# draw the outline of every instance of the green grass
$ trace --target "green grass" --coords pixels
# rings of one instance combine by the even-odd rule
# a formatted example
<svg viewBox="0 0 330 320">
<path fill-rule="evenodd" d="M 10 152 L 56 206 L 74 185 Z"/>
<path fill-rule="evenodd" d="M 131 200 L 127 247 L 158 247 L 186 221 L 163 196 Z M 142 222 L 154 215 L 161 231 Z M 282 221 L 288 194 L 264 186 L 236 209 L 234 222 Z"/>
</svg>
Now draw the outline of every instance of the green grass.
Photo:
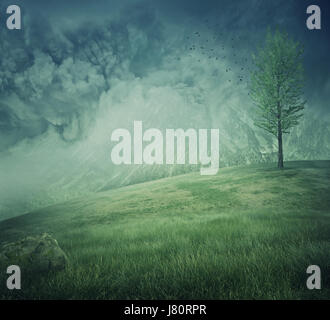
<svg viewBox="0 0 330 320">
<path fill-rule="evenodd" d="M 48 232 L 54 236 L 70 258 L 70 265 L 65 271 L 45 276 L 25 277 L 22 269 L 22 290 L 11 292 L 5 289 L 4 280 L 0 281 L 0 297 L 4 299 L 202 299 L 330 299 L 330 161 L 287 162 L 284 170 L 277 170 L 273 164 L 221 169 L 217 176 L 201 176 L 195 173 L 144 183 L 100 193 L 88 198 L 82 198 L 49 207 L 0 223 L 0 242 L 14 240 L 27 235 Z M 306 287 L 307 267 L 313 264 L 319 265 L 322 271 L 322 289 L 309 291 Z M 4 278 L 6 270 L 0 270 Z"/>
</svg>

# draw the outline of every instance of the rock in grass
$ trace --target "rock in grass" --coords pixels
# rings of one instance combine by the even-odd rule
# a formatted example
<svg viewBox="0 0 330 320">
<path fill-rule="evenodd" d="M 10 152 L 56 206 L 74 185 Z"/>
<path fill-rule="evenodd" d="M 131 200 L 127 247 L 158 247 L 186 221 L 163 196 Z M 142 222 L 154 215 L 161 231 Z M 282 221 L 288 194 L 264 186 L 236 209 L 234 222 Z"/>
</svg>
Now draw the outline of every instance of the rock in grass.
<svg viewBox="0 0 330 320">
<path fill-rule="evenodd" d="M 18 265 L 22 271 L 24 270 L 29 273 L 37 273 L 55 271 L 63 270 L 67 266 L 68 262 L 67 256 L 59 246 L 57 240 L 45 232 L 44 234 L 37 236 L 30 236 L 22 239 L 16 242 L 7 243 L 0 246 L 0 262 L 9 265 Z"/>
</svg>

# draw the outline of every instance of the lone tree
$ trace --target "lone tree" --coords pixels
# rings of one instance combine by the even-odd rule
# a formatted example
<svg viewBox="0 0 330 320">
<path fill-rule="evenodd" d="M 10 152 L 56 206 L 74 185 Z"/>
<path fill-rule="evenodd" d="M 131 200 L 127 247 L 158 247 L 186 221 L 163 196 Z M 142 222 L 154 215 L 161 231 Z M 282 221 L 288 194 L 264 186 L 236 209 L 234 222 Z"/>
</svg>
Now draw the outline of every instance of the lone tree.
<svg viewBox="0 0 330 320">
<path fill-rule="evenodd" d="M 304 108 L 305 102 L 302 98 L 303 92 L 304 76 L 304 72 L 302 64 L 302 56 L 303 50 L 300 44 L 290 39 L 287 33 L 278 31 L 273 34 L 269 30 L 266 37 L 265 47 L 259 49 L 257 55 L 253 55 L 255 69 L 252 73 L 250 95 L 257 108 L 255 121 L 255 125 L 274 135 L 278 141 L 278 168 L 283 168 L 283 141 L 282 135 L 289 132 L 291 128 L 298 124 L 299 120 L 302 116 L 302 112 Z"/>
</svg>

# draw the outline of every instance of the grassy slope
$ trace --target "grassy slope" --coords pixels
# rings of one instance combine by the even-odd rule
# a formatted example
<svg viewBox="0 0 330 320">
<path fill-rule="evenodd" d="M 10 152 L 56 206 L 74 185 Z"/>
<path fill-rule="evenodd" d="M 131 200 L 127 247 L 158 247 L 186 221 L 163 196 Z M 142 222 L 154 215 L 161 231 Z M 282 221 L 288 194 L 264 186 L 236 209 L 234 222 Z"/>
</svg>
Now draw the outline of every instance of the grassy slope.
<svg viewBox="0 0 330 320">
<path fill-rule="evenodd" d="M 197 173 L 168 178 L 100 193 L 92 197 L 78 199 L 44 209 L 0 223 L 0 241 L 9 241 L 28 234 L 48 232 L 58 239 L 60 246 L 68 253 L 71 263 L 69 269 L 64 272 L 30 280 L 23 279 L 23 290 L 10 293 L 0 286 L 0 297 L 5 298 L 50 298 L 171 299 L 211 299 L 260 298 L 273 299 L 330 298 L 330 161 L 290 162 L 282 172 L 270 165 L 220 169 L 218 176 L 201 176 Z M 322 290 L 309 291 L 306 287 L 306 267 L 312 264 L 320 265 L 322 272 Z"/>
</svg>

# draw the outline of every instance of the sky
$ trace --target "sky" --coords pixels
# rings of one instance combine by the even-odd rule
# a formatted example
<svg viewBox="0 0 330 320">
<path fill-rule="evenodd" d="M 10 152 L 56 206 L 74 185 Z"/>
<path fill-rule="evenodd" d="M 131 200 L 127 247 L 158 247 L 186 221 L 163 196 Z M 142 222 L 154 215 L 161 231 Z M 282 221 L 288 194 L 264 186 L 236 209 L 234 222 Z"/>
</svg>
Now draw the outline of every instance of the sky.
<svg viewBox="0 0 330 320">
<path fill-rule="evenodd" d="M 10 209 L 13 203 L 27 203 L 26 192 L 39 194 L 69 173 L 76 176 L 94 166 L 96 170 L 113 170 L 106 165 L 109 160 L 109 139 L 112 129 L 131 126 L 133 120 L 143 120 L 145 126 L 162 128 L 219 127 L 221 131 L 224 157 L 248 150 L 261 151 L 262 138 L 271 150 L 272 142 L 254 132 L 251 122 L 253 107 L 248 95 L 248 81 L 251 68 L 251 56 L 263 43 L 268 28 L 286 30 L 292 38 L 301 42 L 304 47 L 304 65 L 306 77 L 305 93 L 307 111 L 318 121 L 330 122 L 330 68 L 329 49 L 330 8 L 329 1 L 285 0 L 166 0 L 100 0 L 96 1 L 80 0 L 18 0 L 14 2 L 21 6 L 23 21 L 22 30 L 9 30 L 5 28 L 6 6 L 14 3 L 10 1 L 0 1 L 0 168 L 1 182 L 0 213 Z M 322 29 L 310 31 L 306 26 L 306 7 L 311 4 L 319 4 L 322 14 Z M 301 158 L 307 153 L 300 151 Z M 53 200 L 64 200 L 62 196 Z"/>
<path fill-rule="evenodd" d="M 327 1 L 319 1 L 322 12 L 322 30 L 309 31 L 306 27 L 306 9 L 311 1 L 262 1 L 258 0 L 214 1 L 181 0 L 177 1 L 146 1 L 140 0 L 112 1 L 108 0 L 90 1 L 84 0 L 58 1 L 22 0 L 17 2 L 22 8 L 23 20 L 23 30 L 12 31 L 2 28 L 1 35 L 4 39 L 1 50 L 1 108 L 0 129 L 3 136 L 0 145 L 0 150 L 4 150 L 22 139 L 38 136 L 54 125 L 61 135 L 68 128 L 87 121 L 83 119 L 86 111 L 91 105 L 82 108 L 74 95 L 84 94 L 97 100 L 101 93 L 109 89 L 109 83 L 100 83 L 115 77 L 111 71 L 111 64 L 125 68 L 120 76 L 144 77 L 153 68 L 164 68 L 163 62 L 177 49 L 179 55 L 187 55 L 191 47 L 196 51 L 213 47 L 212 56 L 217 54 L 216 50 L 223 45 L 227 55 L 223 55 L 228 64 L 232 63 L 236 56 L 244 56 L 249 59 L 255 48 L 261 45 L 267 28 L 278 26 L 286 30 L 305 46 L 306 98 L 317 115 L 329 116 L 330 84 L 329 76 L 330 62 L 328 55 L 330 43 L 328 39 L 329 31 L 329 5 Z M 57 78 L 65 76 L 64 72 L 70 72 L 69 58 L 75 63 L 93 40 L 93 36 L 101 41 L 116 43 L 117 49 L 112 48 L 113 60 L 110 56 L 104 57 L 104 65 L 99 68 L 84 62 L 88 59 L 80 59 L 84 75 L 94 76 L 94 84 L 71 88 L 70 99 L 57 96 L 64 94 L 60 84 L 52 76 L 58 70 Z M 200 38 L 189 35 L 190 31 L 199 32 Z M 184 44 L 189 47 L 188 52 L 179 52 Z M 19 103 L 12 102 L 13 95 L 18 95 Z M 45 98 L 55 102 L 45 107 Z M 24 110 L 18 104 L 33 105 Z M 109 23 L 113 23 L 113 30 L 109 31 Z M 3 2 L 3 8 L 10 2 Z M 129 27 L 131 34 L 127 34 Z"/>
<path fill-rule="evenodd" d="M 322 12 L 322 30 L 309 31 L 306 27 L 306 9 L 310 1 L 293 0 L 289 1 L 262 1 L 258 0 L 214 1 L 181 0 L 177 1 L 147 1 L 139 0 L 113 1 L 107 0 L 91 1 L 83 0 L 59 1 L 22 0 L 17 2 L 22 8 L 23 20 L 23 30 L 12 32 L 2 27 L 1 33 L 6 42 L 2 42 L 1 59 L 2 69 L 0 95 L 5 97 L 1 103 L 1 133 L 6 136 L 1 138 L 0 151 L 23 139 L 44 133 L 52 125 L 56 125 L 60 135 L 65 126 L 75 125 L 75 121 L 84 122 L 82 113 L 86 109 L 74 105 L 75 96 L 67 100 L 63 96 L 60 107 L 58 102 L 45 107 L 41 95 L 49 98 L 49 91 L 61 90 L 50 78 L 50 74 L 67 62 L 66 57 L 79 55 L 79 49 L 83 50 L 79 41 L 86 41 L 82 46 L 87 46 L 92 37 L 97 37 L 101 40 L 117 41 L 123 48 L 122 56 L 114 52 L 116 63 L 130 64 L 125 71 L 130 72 L 133 77 L 144 76 L 149 70 L 162 64 L 171 50 L 179 49 L 184 42 L 187 47 L 198 46 L 195 50 L 201 50 L 199 44 L 193 36 L 183 37 L 191 31 L 200 32 L 203 40 L 210 38 L 208 46 L 204 41 L 204 47 L 218 47 L 224 44 L 227 55 L 225 59 L 229 62 L 241 54 L 249 59 L 253 49 L 262 43 L 267 27 L 280 26 L 305 45 L 306 97 L 316 114 L 329 116 L 330 82 L 329 78 L 330 62 L 328 55 L 330 43 L 328 39 L 329 29 L 329 5 L 327 1 L 319 1 Z M 13 93 L 18 94 L 21 103 L 28 104 L 34 99 L 41 98 L 24 112 L 13 102 L 6 102 L 8 95 Z M 95 83 L 100 80 L 99 73 L 104 72 L 94 68 L 95 78 L 94 88 L 84 89 L 93 91 L 96 99 L 102 90 L 108 90 L 108 84 Z M 133 36 L 128 40 L 127 29 L 129 25 L 141 34 Z M 105 26 L 111 22 L 115 25 L 111 35 Z M 63 107 L 72 109 L 59 118 L 58 111 L 63 115 Z M 44 67 L 41 75 L 38 71 L 38 63 Z M 52 64 L 53 69 L 46 70 L 47 63 Z M 10 2 L 3 2 L 3 8 Z M 214 35 L 219 38 L 212 41 Z M 230 46 L 230 37 L 234 39 Z M 137 50 L 136 54 L 128 50 Z M 105 69 L 112 67 L 103 65 Z"/>
</svg>

